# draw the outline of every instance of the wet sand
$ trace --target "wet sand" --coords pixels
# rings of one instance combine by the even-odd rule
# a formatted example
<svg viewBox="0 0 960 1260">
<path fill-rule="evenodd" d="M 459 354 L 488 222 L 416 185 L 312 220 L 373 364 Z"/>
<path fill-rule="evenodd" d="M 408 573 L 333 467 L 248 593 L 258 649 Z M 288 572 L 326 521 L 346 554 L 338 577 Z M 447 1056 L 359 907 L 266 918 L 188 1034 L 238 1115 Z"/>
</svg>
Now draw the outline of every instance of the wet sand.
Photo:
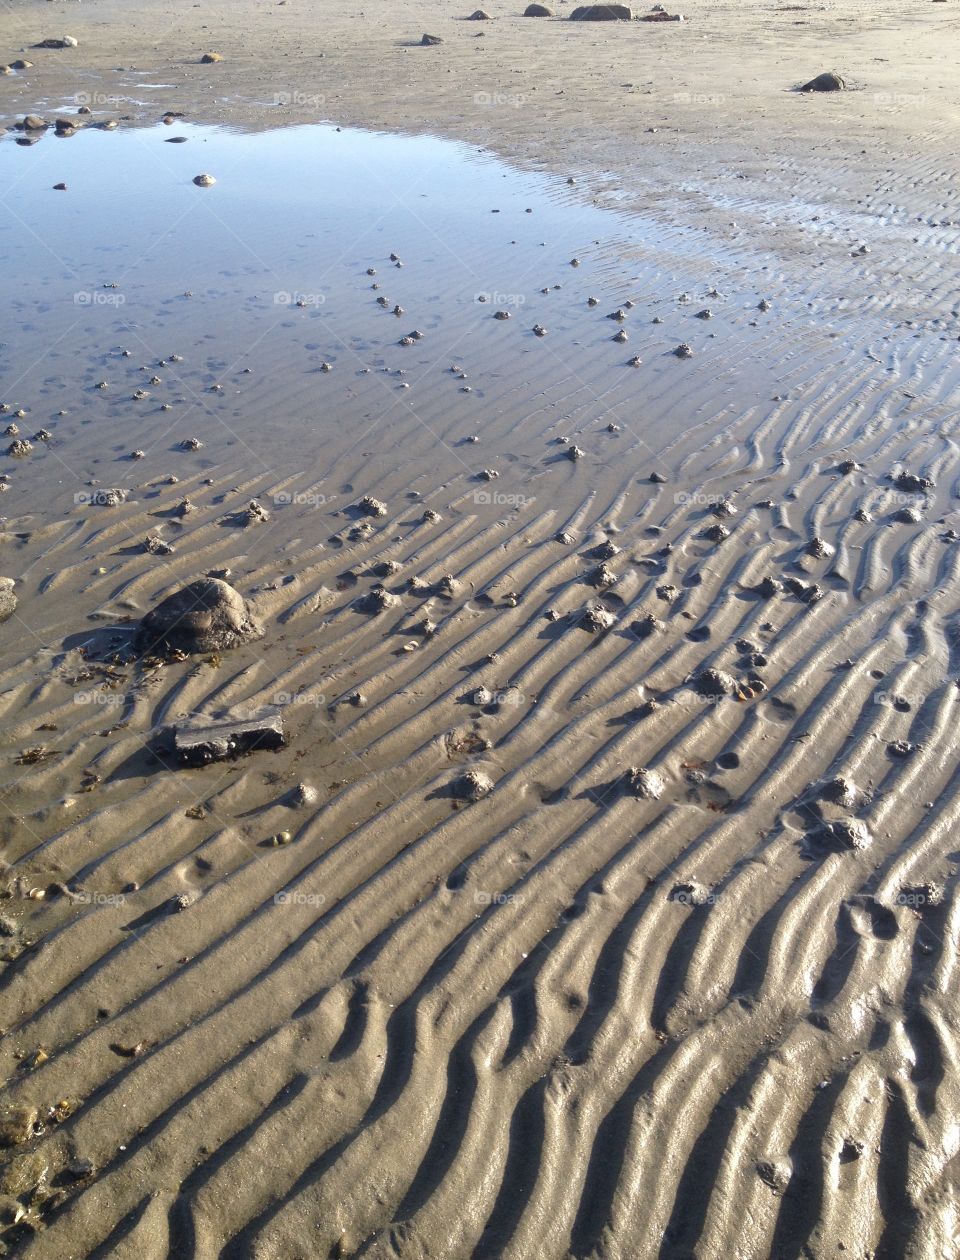
<svg viewBox="0 0 960 1260">
<path fill-rule="evenodd" d="M 26 55 L 35 67 L 0 79 L 7 116 L 74 114 L 84 92 L 92 124 L 124 116 L 118 130 L 0 145 L 4 182 L 0 251 L 14 315 L 1 358 L 4 441 L 32 447 L 3 457 L 1 560 L 18 605 L 0 628 L 0 765 L 3 1246 L 27 1257 L 487 1258 L 954 1257 L 957 1241 L 957 641 L 958 189 L 949 145 L 958 104 L 949 61 L 950 5 L 692 9 L 685 24 L 580 25 L 495 14 L 486 24 L 401 3 L 363 15 L 292 2 L 188 8 L 169 18 L 120 3 L 21 6 L 4 60 Z M 264 633 L 230 649 L 144 655 L 135 628 L 166 595 L 206 573 L 227 577 Z M 177 767 L 161 734 L 181 716 L 280 712 L 287 744 L 199 769 Z M 834 66 L 859 90 L 807 99 L 788 88 Z M 78 49 L 19 51 L 66 32 Z M 346 131 L 353 124 L 410 134 L 402 141 Z M 344 132 L 271 130 L 324 119 Z"/>
</svg>

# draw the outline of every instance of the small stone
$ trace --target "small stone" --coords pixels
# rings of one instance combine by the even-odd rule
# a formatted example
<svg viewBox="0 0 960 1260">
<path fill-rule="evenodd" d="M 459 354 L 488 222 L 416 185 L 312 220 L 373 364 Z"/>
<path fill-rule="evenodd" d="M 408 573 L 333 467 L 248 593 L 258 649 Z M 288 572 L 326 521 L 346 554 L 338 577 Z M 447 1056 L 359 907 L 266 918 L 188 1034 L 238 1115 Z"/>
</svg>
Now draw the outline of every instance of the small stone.
<svg viewBox="0 0 960 1260">
<path fill-rule="evenodd" d="M 702 696 L 710 698 L 717 698 L 732 695 L 736 687 L 736 682 L 734 678 L 724 671 L 709 666 L 696 674 L 692 683 L 693 688 Z"/>
<path fill-rule="evenodd" d="M 357 506 L 360 511 L 364 514 L 371 517 L 383 517 L 387 515 L 388 511 L 387 505 L 381 501 L 369 495 L 365 495 L 359 502 Z"/>
<path fill-rule="evenodd" d="M 681 359 L 687 359 L 693 356 L 693 351 L 690 345 L 686 343 L 680 343 L 672 352 L 675 356 Z"/>
<path fill-rule="evenodd" d="M 806 549 L 806 554 L 816 559 L 825 559 L 831 557 L 835 552 L 835 548 L 820 537 L 816 535 L 807 545 Z"/>
<path fill-rule="evenodd" d="M 665 789 L 665 784 L 663 778 L 657 771 L 644 768 L 636 768 L 632 767 L 625 773 L 625 786 L 630 793 L 640 799 L 651 800 L 659 800 Z"/>
<path fill-rule="evenodd" d="M 616 620 L 615 615 L 600 605 L 594 605 L 587 609 L 577 624 L 590 633 L 596 633 L 607 630 L 612 627 Z"/>
<path fill-rule="evenodd" d="M 203 187 L 210 187 L 216 183 L 215 177 L 207 173 L 203 173 L 193 177 L 193 182 L 196 186 Z"/>
<path fill-rule="evenodd" d="M 451 785 L 452 794 L 458 799 L 474 802 L 489 794 L 494 789 L 494 783 L 491 777 L 483 771 L 471 768 L 467 770 L 453 781 Z"/>
<path fill-rule="evenodd" d="M 391 608 L 397 607 L 401 602 L 399 596 L 387 591 L 383 586 L 377 585 L 370 592 L 354 601 L 354 607 L 360 612 L 372 615 L 376 615 Z"/>
<path fill-rule="evenodd" d="M 921 492 L 934 488 L 934 483 L 931 479 L 905 471 L 901 471 L 893 479 L 894 484 L 900 489 L 907 492 Z"/>
<path fill-rule="evenodd" d="M 892 519 L 898 523 L 911 524 L 918 524 L 922 519 L 922 515 L 918 508 L 911 506 L 905 506 L 895 512 Z"/>
</svg>

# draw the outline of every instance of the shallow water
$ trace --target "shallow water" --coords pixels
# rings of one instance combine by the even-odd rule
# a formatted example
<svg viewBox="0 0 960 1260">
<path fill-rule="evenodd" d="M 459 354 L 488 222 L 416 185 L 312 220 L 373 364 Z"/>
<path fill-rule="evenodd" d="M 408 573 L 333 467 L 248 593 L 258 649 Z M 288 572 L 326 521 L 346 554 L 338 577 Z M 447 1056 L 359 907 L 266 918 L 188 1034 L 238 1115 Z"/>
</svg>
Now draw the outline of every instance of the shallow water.
<svg viewBox="0 0 960 1260">
<path fill-rule="evenodd" d="M 565 454 L 550 444 L 613 422 L 623 430 L 619 451 L 596 452 L 590 477 L 649 474 L 658 453 L 684 429 L 735 408 L 769 410 L 785 389 L 780 339 L 803 338 L 820 348 L 846 331 L 827 329 L 804 304 L 783 301 L 791 280 L 769 255 L 736 254 L 697 224 L 600 208 L 562 177 L 513 169 L 485 152 L 447 141 L 314 126 L 245 133 L 177 121 L 173 124 L 83 130 L 64 140 L 49 131 L 29 147 L 1 141 L 0 263 L 10 291 L 11 334 L 2 349 L 1 400 L 28 413 L 19 423 L 25 437 L 44 427 L 53 435 L 24 460 L 2 459 L 11 486 L 2 503 L 6 513 L 63 514 L 90 479 L 125 485 L 186 467 L 229 466 L 244 471 L 294 472 L 305 457 L 329 467 L 353 448 L 435 486 L 465 471 L 460 445 L 474 432 L 484 435 L 483 463 L 509 461 L 517 481 L 539 476 Z M 609 311 L 630 302 L 627 343 L 617 343 Z M 694 359 L 680 362 L 671 351 L 681 340 L 694 346 Z M 204 449 L 185 457 L 179 443 L 199 435 Z M 773 296 L 775 313 L 757 317 L 758 297 Z M 210 189 L 192 183 L 201 172 L 217 179 Z M 424 334 L 411 345 L 398 344 L 413 330 Z"/>
</svg>

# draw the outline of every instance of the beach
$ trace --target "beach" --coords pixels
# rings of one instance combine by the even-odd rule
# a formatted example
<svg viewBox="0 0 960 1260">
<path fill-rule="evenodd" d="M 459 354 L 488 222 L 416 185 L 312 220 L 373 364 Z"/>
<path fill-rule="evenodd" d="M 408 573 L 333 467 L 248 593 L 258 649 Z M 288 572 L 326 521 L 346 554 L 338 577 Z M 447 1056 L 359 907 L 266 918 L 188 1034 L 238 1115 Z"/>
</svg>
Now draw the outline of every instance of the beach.
<svg viewBox="0 0 960 1260">
<path fill-rule="evenodd" d="M 0 372 L 0 976 L 0 1255 L 60 1258 L 571 1260 L 952 1259 L 958 1248 L 958 776 L 960 493 L 956 14 L 951 4 L 696 5 L 681 21 L 578 22 L 492 7 L 489 18 L 397 0 L 350 12 L 323 0 L 184 6 L 32 0 L 7 11 L 0 80 L 0 253 L 9 293 Z M 825 70 L 843 76 L 844 91 L 796 91 Z"/>
</svg>

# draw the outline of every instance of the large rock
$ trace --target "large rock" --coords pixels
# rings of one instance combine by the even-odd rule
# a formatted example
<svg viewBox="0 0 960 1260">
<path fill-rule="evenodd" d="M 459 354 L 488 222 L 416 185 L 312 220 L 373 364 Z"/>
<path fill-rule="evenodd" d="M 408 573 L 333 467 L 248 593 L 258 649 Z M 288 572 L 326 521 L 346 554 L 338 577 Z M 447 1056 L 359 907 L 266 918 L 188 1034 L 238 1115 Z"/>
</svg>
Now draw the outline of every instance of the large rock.
<svg viewBox="0 0 960 1260">
<path fill-rule="evenodd" d="M 548 7 L 544 5 L 536 3 L 531 3 L 525 10 L 523 16 L 528 17 L 550 17 L 554 16 L 553 11 Z"/>
<path fill-rule="evenodd" d="M 6 621 L 14 612 L 17 606 L 17 598 L 13 591 L 14 580 L 6 577 L 0 577 L 0 623 Z"/>
<path fill-rule="evenodd" d="M 189 654 L 222 651 L 262 638 L 264 630 L 252 615 L 244 598 L 224 580 L 202 577 L 170 595 L 142 619 L 139 632 L 140 651 L 147 653 L 181 651 Z"/>
<path fill-rule="evenodd" d="M 845 82 L 841 76 L 834 71 L 822 73 L 802 86 L 799 90 L 803 92 L 824 92 L 844 90 L 846 86 Z"/>
<path fill-rule="evenodd" d="M 599 21 L 632 20 L 633 16 L 631 7 L 619 4 L 583 5 L 573 11 L 569 20 L 578 21 Z"/>
<path fill-rule="evenodd" d="M 278 709 L 269 708 L 254 717 L 221 718 L 213 721 L 204 718 L 190 719 L 175 725 L 171 731 L 173 751 L 180 764 L 187 766 L 202 766 L 218 761 L 231 760 L 245 753 L 260 749 L 277 750 L 285 745 L 282 716 Z"/>
</svg>

